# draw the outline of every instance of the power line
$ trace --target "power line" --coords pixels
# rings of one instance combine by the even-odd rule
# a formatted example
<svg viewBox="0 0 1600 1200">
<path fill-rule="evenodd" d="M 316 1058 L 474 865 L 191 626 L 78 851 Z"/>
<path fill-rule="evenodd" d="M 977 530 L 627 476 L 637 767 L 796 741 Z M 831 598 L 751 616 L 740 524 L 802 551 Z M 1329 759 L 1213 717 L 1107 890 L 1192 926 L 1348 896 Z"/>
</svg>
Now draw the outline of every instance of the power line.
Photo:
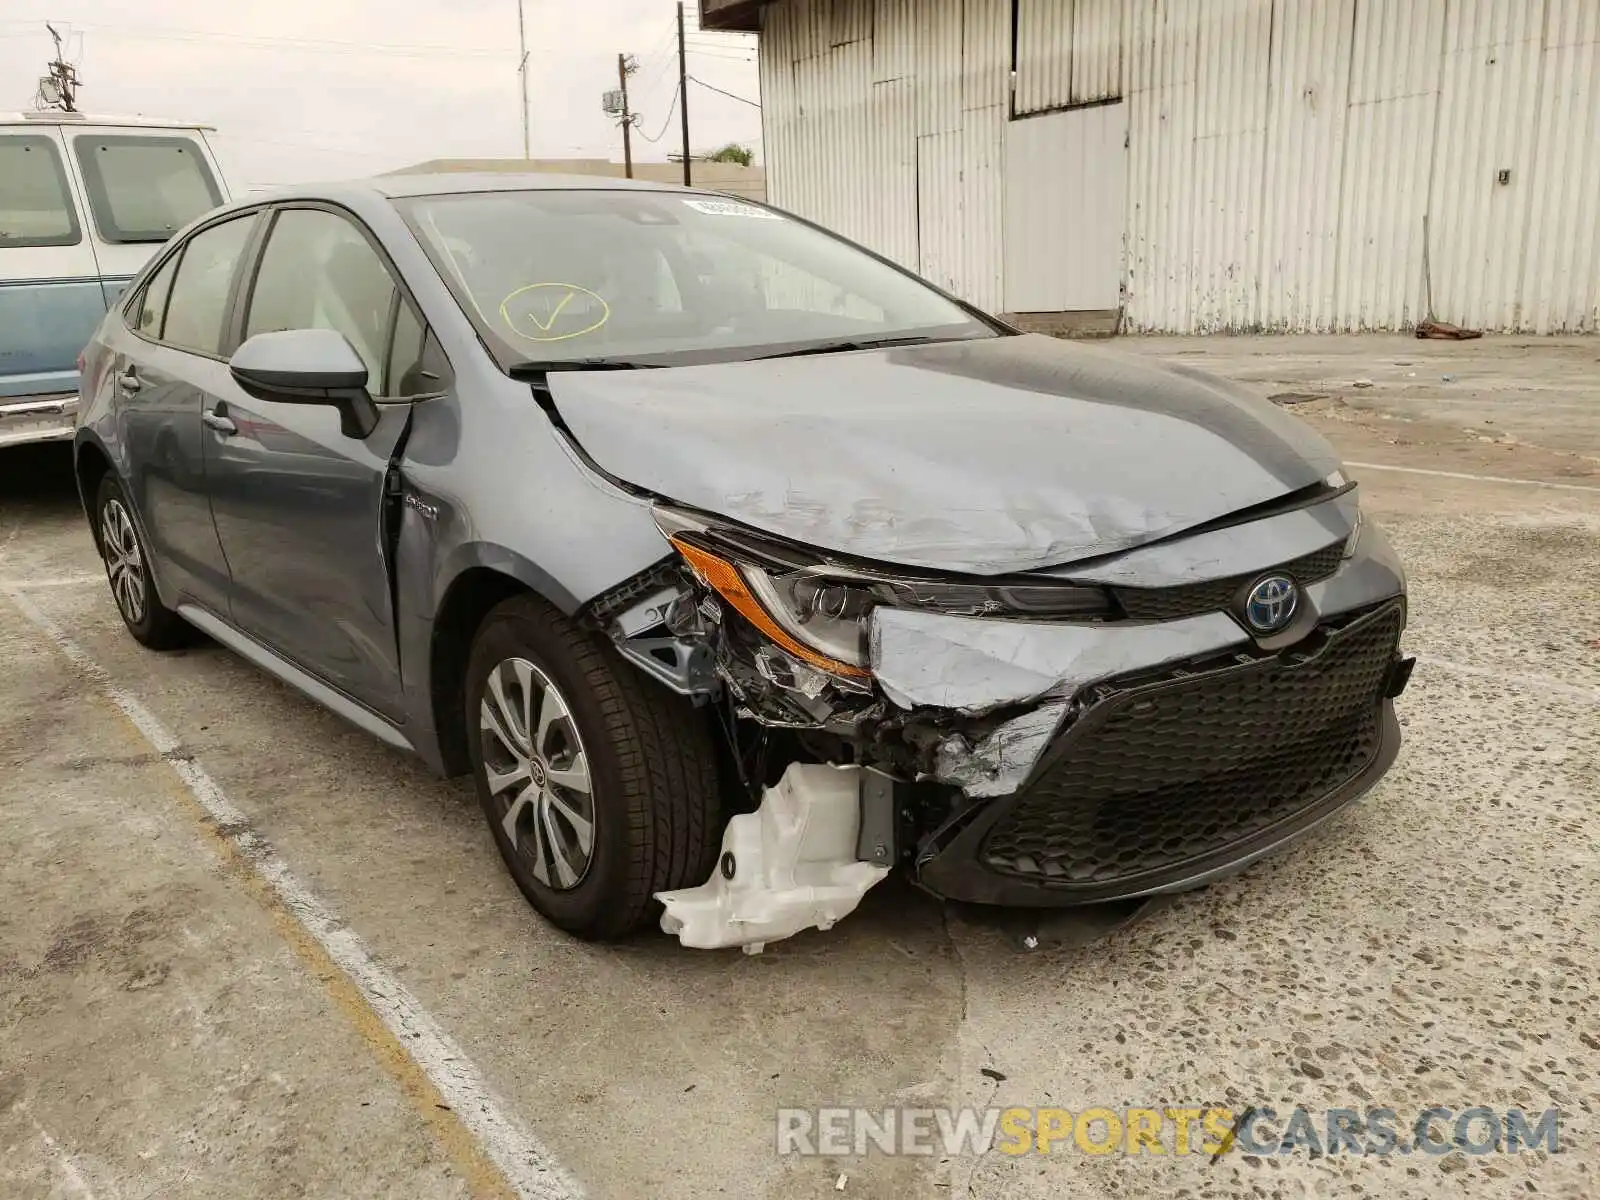
<svg viewBox="0 0 1600 1200">
<path fill-rule="evenodd" d="M 662 128 L 654 137 L 644 134 L 642 128 L 638 130 L 641 137 L 652 143 L 657 143 L 664 135 L 671 122 L 673 114 L 676 108 L 680 94 L 679 89 L 675 87 Z"/>
<path fill-rule="evenodd" d="M 761 105 L 756 102 L 709 84 L 692 76 L 687 76 L 689 81 L 709 90 L 759 109 Z"/>
<path fill-rule="evenodd" d="M 260 48 L 288 47 L 337 53 L 342 52 L 389 54 L 409 56 L 505 57 L 511 54 L 510 48 L 429 44 L 359 42 L 324 39 L 234 34 L 216 31 L 169 28 L 148 28 L 74 21 L 73 28 L 99 31 L 136 40 L 164 40 L 198 42 L 213 41 Z"/>
</svg>

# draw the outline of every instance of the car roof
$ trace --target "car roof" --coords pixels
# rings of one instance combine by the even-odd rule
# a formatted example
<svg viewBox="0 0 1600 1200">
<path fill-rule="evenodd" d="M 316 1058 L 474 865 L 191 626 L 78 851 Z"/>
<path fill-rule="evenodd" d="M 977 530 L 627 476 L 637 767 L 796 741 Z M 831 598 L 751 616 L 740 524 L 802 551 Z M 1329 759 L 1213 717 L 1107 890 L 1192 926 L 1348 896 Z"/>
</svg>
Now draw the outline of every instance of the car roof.
<svg viewBox="0 0 1600 1200">
<path fill-rule="evenodd" d="M 135 115 L 99 115 L 53 110 L 0 112 L 0 126 L 19 126 L 128 127 L 175 130 L 203 130 L 215 132 L 215 126 L 203 123 Z"/>
<path fill-rule="evenodd" d="M 298 199 L 309 200 L 349 201 L 358 197 L 383 199 L 509 191 L 548 191 L 581 190 L 672 192 L 688 195 L 721 195 L 705 189 L 685 188 L 680 185 L 614 177 L 527 172 L 444 172 L 436 173 L 389 175 L 360 179 L 288 185 L 257 190 L 235 197 L 235 204 L 256 204 Z"/>
</svg>

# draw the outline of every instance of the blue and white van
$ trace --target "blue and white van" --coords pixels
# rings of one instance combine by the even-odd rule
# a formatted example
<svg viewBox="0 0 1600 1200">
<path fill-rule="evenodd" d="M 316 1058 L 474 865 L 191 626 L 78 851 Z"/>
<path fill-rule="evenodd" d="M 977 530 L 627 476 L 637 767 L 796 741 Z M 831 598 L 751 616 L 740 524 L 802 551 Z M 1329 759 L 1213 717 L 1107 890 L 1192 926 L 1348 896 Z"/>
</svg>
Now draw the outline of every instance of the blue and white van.
<svg viewBox="0 0 1600 1200">
<path fill-rule="evenodd" d="M 204 126 L 139 118 L 95 118 L 79 113 L 43 111 L 0 115 L 0 446 L 72 437 L 77 404 L 78 357 L 111 303 L 164 241 L 193 218 L 228 198 Z"/>
</svg>

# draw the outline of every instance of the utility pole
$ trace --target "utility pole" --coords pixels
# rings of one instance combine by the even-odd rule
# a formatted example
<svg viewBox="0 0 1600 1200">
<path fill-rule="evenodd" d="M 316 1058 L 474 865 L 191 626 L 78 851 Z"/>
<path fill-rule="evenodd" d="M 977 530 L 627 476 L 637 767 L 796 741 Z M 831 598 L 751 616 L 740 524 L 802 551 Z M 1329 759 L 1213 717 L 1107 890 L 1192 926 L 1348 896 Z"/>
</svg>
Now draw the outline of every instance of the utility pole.
<svg viewBox="0 0 1600 1200">
<path fill-rule="evenodd" d="M 679 103 L 681 119 L 683 182 L 686 187 L 692 185 L 689 134 L 689 104 L 688 99 L 684 20 L 684 4 L 679 0 L 677 7 L 677 27 L 679 74 Z"/>
<path fill-rule="evenodd" d="M 628 103 L 627 78 L 637 67 L 625 54 L 619 53 L 617 61 L 620 92 L 620 118 L 622 133 L 624 156 L 625 178 L 633 178 L 631 151 L 631 126 L 633 118 Z"/>
<path fill-rule="evenodd" d="M 524 5 L 523 0 L 518 0 L 519 64 L 520 100 L 523 159 L 531 159 L 530 146 L 528 84 L 527 72 L 528 64 L 528 55 L 525 34 Z"/>
<path fill-rule="evenodd" d="M 82 84 L 74 66 L 65 61 L 62 51 L 62 37 L 48 22 L 45 26 L 53 40 L 55 48 L 55 59 L 49 63 L 46 75 L 40 78 L 36 102 L 38 108 L 57 107 L 66 112 L 76 112 L 75 102 L 77 88 Z"/>
</svg>

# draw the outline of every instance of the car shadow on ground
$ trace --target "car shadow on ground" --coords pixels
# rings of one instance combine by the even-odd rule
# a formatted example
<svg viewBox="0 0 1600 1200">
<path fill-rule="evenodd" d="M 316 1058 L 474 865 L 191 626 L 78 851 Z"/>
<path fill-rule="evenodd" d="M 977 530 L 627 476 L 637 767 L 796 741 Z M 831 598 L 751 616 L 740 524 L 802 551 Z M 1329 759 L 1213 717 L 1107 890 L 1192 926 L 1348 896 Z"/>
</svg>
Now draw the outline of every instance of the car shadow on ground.
<svg viewBox="0 0 1600 1200">
<path fill-rule="evenodd" d="M 71 446 L 63 442 L 0 448 L 0 512 L 18 514 L 26 512 L 53 514 L 77 509 L 79 504 L 73 472 Z"/>
</svg>

